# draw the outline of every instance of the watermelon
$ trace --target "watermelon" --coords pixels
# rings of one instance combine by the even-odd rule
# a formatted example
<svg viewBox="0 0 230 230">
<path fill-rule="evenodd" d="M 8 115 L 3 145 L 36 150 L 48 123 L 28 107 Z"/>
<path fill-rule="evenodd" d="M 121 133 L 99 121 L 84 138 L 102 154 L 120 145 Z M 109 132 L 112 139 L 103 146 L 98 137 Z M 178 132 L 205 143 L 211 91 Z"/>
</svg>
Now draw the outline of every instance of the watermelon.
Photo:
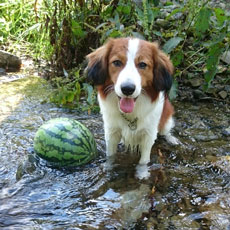
<svg viewBox="0 0 230 230">
<path fill-rule="evenodd" d="M 38 130 L 35 135 L 34 142 L 34 147 L 35 153 L 42 158 L 47 160 L 59 166 L 77 166 L 85 164 L 94 159 L 97 155 L 96 143 L 92 134 L 84 125 L 77 121 L 73 119 L 65 118 L 56 118 L 50 120 L 41 126 Z"/>
</svg>

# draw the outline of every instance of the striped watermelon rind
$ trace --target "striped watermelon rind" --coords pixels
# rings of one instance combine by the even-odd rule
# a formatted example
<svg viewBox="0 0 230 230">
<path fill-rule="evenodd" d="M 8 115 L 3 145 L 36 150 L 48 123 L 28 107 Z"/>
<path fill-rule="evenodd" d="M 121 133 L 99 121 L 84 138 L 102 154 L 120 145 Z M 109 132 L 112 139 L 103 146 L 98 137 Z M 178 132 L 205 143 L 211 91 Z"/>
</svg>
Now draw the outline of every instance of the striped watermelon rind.
<svg viewBox="0 0 230 230">
<path fill-rule="evenodd" d="M 96 143 L 92 134 L 84 125 L 77 121 L 72 119 L 66 118 L 56 118 L 50 120 L 41 126 L 38 130 L 35 135 L 34 142 L 34 149 L 38 156 L 51 162 L 59 166 L 79 166 L 85 164 L 89 162 L 97 156 L 97 152 Z"/>
</svg>

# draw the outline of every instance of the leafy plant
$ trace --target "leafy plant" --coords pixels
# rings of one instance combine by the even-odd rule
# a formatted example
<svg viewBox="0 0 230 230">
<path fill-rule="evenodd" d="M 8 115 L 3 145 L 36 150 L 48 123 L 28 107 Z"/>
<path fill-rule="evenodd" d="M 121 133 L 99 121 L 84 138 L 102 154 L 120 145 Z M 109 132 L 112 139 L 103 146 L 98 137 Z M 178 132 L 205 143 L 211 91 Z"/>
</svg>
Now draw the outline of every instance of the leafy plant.
<svg viewBox="0 0 230 230">
<path fill-rule="evenodd" d="M 3 0 L 0 4 L 0 43 L 5 44 L 12 40 L 11 44 L 27 43 L 36 57 L 47 58 L 55 70 L 51 78 L 56 90 L 51 97 L 52 101 L 63 106 L 70 106 L 92 111 L 96 104 L 96 94 L 92 87 L 86 83 L 81 71 L 86 55 L 93 50 L 101 45 L 110 37 L 134 36 L 151 41 L 157 41 L 165 52 L 169 54 L 175 67 L 175 74 L 174 97 L 176 89 L 177 82 L 198 75 L 203 76 L 204 82 L 204 91 L 209 88 L 219 70 L 220 58 L 223 53 L 229 49 L 230 39 L 230 14 L 223 9 L 211 6 L 209 0 L 170 1 L 148 0 L 141 1 L 121 0 L 81 1 L 49 0 L 39 1 L 35 0 L 21 1 Z M 86 104 L 82 103 L 82 97 L 86 97 Z"/>
<path fill-rule="evenodd" d="M 25 53 L 37 57 L 45 57 L 49 58 L 53 48 L 49 46 L 47 38 L 47 34 L 45 30 L 43 25 L 47 12 L 43 5 L 38 5 L 38 1 L 31 0 L 27 1 L 16 0 L 16 1 L 11 0 L 7 1 L 3 0 L 0 4 L 0 44 L 7 44 L 8 50 L 15 51 L 23 48 L 23 53 Z M 43 52 L 45 48 L 46 52 Z"/>
<path fill-rule="evenodd" d="M 149 40 L 151 40 L 152 34 L 151 34 L 154 30 L 153 31 L 153 26 L 156 18 L 160 11 L 160 8 L 155 7 L 155 5 L 150 3 L 146 0 L 142 1 L 142 9 L 138 7 L 136 7 L 136 16 L 138 20 L 138 23 L 142 29 L 145 37 Z M 160 34 L 155 32 L 156 35 L 160 35 Z"/>
<path fill-rule="evenodd" d="M 172 35 L 170 39 L 166 41 L 163 47 L 165 52 L 171 54 L 174 65 L 177 67 L 175 76 L 179 76 L 182 77 L 187 71 L 205 73 L 204 78 L 205 82 L 204 87 L 206 91 L 211 85 L 211 83 L 218 71 L 218 66 L 221 54 L 229 48 L 228 44 L 230 37 L 229 19 L 230 19 L 229 15 L 227 16 L 224 10 L 219 8 L 212 8 L 206 4 L 210 1 L 190 1 L 185 5 L 180 5 L 169 14 L 166 18 L 172 26 L 175 23 L 176 15 L 181 13 L 181 20 L 177 29 L 171 28 Z M 187 15 L 187 16 L 183 19 L 182 15 Z M 166 38 L 165 34 L 163 34 L 163 38 Z"/>
<path fill-rule="evenodd" d="M 96 104 L 96 93 L 93 88 L 92 86 L 87 83 L 85 83 L 85 76 L 81 73 L 81 69 L 79 67 L 78 69 L 74 69 L 68 74 L 66 71 L 65 78 L 61 77 L 57 77 L 52 79 L 51 82 L 52 83 L 54 88 L 55 88 L 52 92 L 50 96 L 50 101 L 62 107 L 72 108 L 76 108 L 79 109 L 83 111 L 88 111 L 89 114 L 93 111 L 98 111 L 98 107 Z M 86 101 L 83 99 L 86 98 Z"/>
</svg>

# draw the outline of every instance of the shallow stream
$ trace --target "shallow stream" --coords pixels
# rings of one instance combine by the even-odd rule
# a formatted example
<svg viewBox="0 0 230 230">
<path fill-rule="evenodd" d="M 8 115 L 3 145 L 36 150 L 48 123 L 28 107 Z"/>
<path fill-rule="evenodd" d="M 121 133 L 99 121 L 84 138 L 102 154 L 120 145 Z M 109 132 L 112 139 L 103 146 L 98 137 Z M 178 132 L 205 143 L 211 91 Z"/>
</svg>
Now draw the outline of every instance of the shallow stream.
<svg viewBox="0 0 230 230">
<path fill-rule="evenodd" d="M 168 145 L 163 139 L 159 139 L 152 149 L 151 163 L 149 167 L 152 176 L 147 180 L 138 180 L 135 176 L 135 170 L 138 160 L 138 156 L 132 156 L 122 151 L 118 153 L 117 159 L 112 170 L 106 171 L 105 148 L 101 119 L 100 115 L 93 115 L 81 114 L 73 110 L 58 108 L 53 104 L 48 103 L 47 99 L 51 90 L 47 82 L 37 77 L 28 77 L 19 80 L 0 84 L 0 229 L 53 229 L 112 229 L 171 229 L 230 229 L 230 109 L 225 105 L 218 105 L 208 102 L 199 103 L 185 102 L 174 102 L 176 110 L 176 126 L 173 134 L 183 143 L 177 147 Z M 77 119 L 86 125 L 94 134 L 100 154 L 98 158 L 90 164 L 70 170 L 60 170 L 47 166 L 46 162 L 35 157 L 33 150 L 33 140 L 35 132 L 45 121 L 58 117 L 67 117 Z"/>
</svg>

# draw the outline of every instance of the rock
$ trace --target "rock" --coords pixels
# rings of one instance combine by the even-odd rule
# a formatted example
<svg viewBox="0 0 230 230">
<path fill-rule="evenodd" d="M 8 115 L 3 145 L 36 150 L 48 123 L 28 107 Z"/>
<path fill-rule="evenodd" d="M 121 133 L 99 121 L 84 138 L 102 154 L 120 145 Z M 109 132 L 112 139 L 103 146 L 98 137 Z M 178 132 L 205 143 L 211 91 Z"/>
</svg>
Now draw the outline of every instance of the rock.
<svg viewBox="0 0 230 230">
<path fill-rule="evenodd" d="M 156 24 L 160 26 L 164 27 L 168 25 L 168 22 L 166 20 L 162 19 L 161 20 L 160 18 L 156 20 Z"/>
<path fill-rule="evenodd" d="M 221 60 L 226 63 L 229 64 L 230 64 L 230 51 L 226 51 L 226 53 L 225 51 L 221 57 Z"/>
<path fill-rule="evenodd" d="M 223 9 L 226 9 L 226 5 L 225 4 L 221 2 L 220 4 L 219 2 L 219 7 Z"/>
<path fill-rule="evenodd" d="M 19 71 L 22 63 L 20 58 L 10 53 L 4 51 L 0 51 L 0 68 L 3 68 L 10 72 L 15 72 Z"/>
<path fill-rule="evenodd" d="M 230 136 L 230 127 L 227 128 L 222 131 L 222 132 L 224 136 Z"/>
<path fill-rule="evenodd" d="M 213 132 L 209 130 L 208 132 L 204 133 L 195 134 L 194 137 L 196 140 L 197 141 L 206 142 L 214 140 L 217 140 L 219 137 L 213 133 Z"/>
<path fill-rule="evenodd" d="M 227 96 L 228 95 L 226 91 L 223 90 L 219 92 L 218 95 L 223 99 L 225 99 Z"/>
<path fill-rule="evenodd" d="M 214 166 L 217 167 L 226 172 L 229 172 L 230 170 L 230 156 L 223 156 L 216 159 L 218 159 L 215 163 L 214 161 Z"/>
<path fill-rule="evenodd" d="M 225 91 L 229 93 L 230 93 L 230 85 L 226 85 L 224 88 Z"/>
<path fill-rule="evenodd" d="M 2 75 L 0 79 L 0 84 L 3 83 L 15 81 L 26 77 L 26 75 L 22 74 L 4 74 L 6 75 Z"/>
<path fill-rule="evenodd" d="M 174 21 L 175 20 L 178 20 L 184 17 L 184 14 L 179 12 L 177 13 L 173 16 Z"/>
<path fill-rule="evenodd" d="M 159 213 L 160 214 L 156 217 L 159 219 L 165 220 L 166 219 L 171 218 L 169 217 L 173 216 L 172 212 L 168 211 L 170 210 L 164 209 Z"/>
<path fill-rule="evenodd" d="M 157 226 L 159 221 L 158 222 L 157 218 L 150 217 L 146 226 L 147 228 L 147 230 L 152 230 L 156 229 L 155 226 Z"/>
<path fill-rule="evenodd" d="M 1 68 L 0 69 L 0 76 L 5 75 L 6 75 L 6 73 L 5 69 Z"/>
<path fill-rule="evenodd" d="M 112 225 L 116 225 L 116 226 L 120 225 L 124 228 L 117 228 L 120 229 L 130 229 L 129 227 L 136 223 L 138 219 L 142 217 L 143 213 L 148 213 L 151 206 L 149 196 L 151 193 L 150 187 L 146 184 L 141 184 L 141 185 L 131 190 L 123 192 L 119 192 L 111 188 L 108 189 L 104 194 L 97 198 L 97 203 L 98 207 L 102 207 L 105 211 L 107 220 L 103 229 L 115 229 L 109 227 Z M 102 211 L 102 215 L 104 214 Z"/>
<path fill-rule="evenodd" d="M 195 99 L 200 99 L 205 97 L 205 93 L 201 90 L 197 89 L 193 91 L 193 95 Z"/>
<path fill-rule="evenodd" d="M 198 78 L 192 78 L 194 79 L 190 79 L 189 82 L 190 83 L 192 87 L 196 88 L 202 85 L 202 79 Z"/>
<path fill-rule="evenodd" d="M 130 224 L 134 222 L 142 216 L 143 212 L 148 212 L 148 211 L 151 206 L 148 197 L 150 193 L 150 189 L 148 185 L 142 184 L 141 184 L 139 188 L 135 190 L 129 191 L 125 193 L 121 196 L 121 208 L 119 214 L 124 226 L 126 227 L 130 226 Z"/>
<path fill-rule="evenodd" d="M 215 87 L 211 86 L 211 87 L 207 89 L 206 93 L 209 95 L 216 95 L 217 91 L 217 89 Z"/>
<path fill-rule="evenodd" d="M 19 163 L 16 174 L 16 180 L 20 180 L 24 175 L 32 174 L 36 169 L 36 165 L 35 162 L 37 161 L 33 155 L 29 154 L 28 157 L 28 159 L 24 162 Z"/>
</svg>

